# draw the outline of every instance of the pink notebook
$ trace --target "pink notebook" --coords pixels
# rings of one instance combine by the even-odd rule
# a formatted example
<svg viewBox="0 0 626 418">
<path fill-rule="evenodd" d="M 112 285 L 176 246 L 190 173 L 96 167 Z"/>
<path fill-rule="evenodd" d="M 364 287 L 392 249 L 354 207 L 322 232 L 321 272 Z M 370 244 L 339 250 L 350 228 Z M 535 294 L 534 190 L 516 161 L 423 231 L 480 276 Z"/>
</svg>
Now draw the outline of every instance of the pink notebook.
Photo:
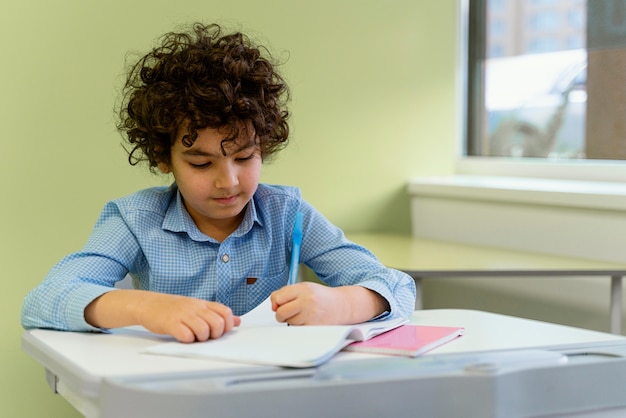
<svg viewBox="0 0 626 418">
<path fill-rule="evenodd" d="M 421 355 L 437 347 L 447 343 L 464 334 L 464 328 L 458 327 L 424 326 L 423 325 L 404 325 L 379 335 L 366 341 L 350 343 L 344 350 L 349 351 L 415 357 Z"/>
</svg>

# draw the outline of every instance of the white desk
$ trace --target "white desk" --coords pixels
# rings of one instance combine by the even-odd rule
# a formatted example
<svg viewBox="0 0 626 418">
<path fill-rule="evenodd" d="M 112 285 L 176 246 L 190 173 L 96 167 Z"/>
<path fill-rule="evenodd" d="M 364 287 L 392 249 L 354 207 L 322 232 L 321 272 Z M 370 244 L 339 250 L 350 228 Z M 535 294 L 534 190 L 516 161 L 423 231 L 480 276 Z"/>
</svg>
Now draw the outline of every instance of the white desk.
<svg viewBox="0 0 626 418">
<path fill-rule="evenodd" d="M 415 309 L 422 309 L 421 279 L 425 278 L 448 277 L 567 277 L 580 276 L 610 278 L 611 286 L 609 305 L 610 329 L 612 333 L 621 334 L 622 296 L 622 279 L 626 274 L 626 264 L 621 264 L 570 257 L 556 256 L 459 243 L 420 238 L 405 235 L 383 234 L 347 234 L 347 238 L 371 250 L 385 265 L 403 271 L 412 276 L 418 289 Z"/>
<path fill-rule="evenodd" d="M 285 412 L 287 416 L 327 416 L 328 408 L 340 406 L 336 398 L 344 386 L 346 391 L 342 399 L 357 416 L 378 416 L 376 399 L 382 387 L 394 387 L 385 383 L 351 384 L 338 379 L 321 382 L 312 377 L 316 369 L 286 369 L 193 359 L 155 356 L 140 353 L 148 346 L 162 342 L 162 338 L 138 329 L 120 329 L 111 334 L 70 333 L 45 330 L 33 330 L 23 333 L 22 348 L 45 367 L 48 380 L 52 388 L 86 416 L 106 418 L 123 416 L 146 417 L 182 416 L 189 418 L 204 416 L 239 416 L 246 410 L 256 416 L 278 416 L 282 406 L 311 405 L 299 415 Z M 465 335 L 428 353 L 420 359 L 403 359 L 411 362 L 488 352 L 492 350 L 557 349 L 581 349 L 597 345 L 622 347 L 626 354 L 626 337 L 593 331 L 478 311 L 445 309 L 415 311 L 411 322 L 424 325 L 465 326 Z M 323 367 L 332 367 L 366 362 L 365 369 L 374 362 L 401 358 L 341 352 Z M 408 410 L 416 401 L 414 395 L 394 391 L 390 397 L 403 395 L 394 406 Z M 297 385 L 276 389 L 289 378 L 302 379 L 296 382 L 306 389 L 296 393 L 286 399 L 283 395 L 287 390 L 295 390 Z M 220 403 L 210 397 L 220 386 L 209 379 L 230 379 L 219 395 Z M 621 408 L 626 408 L 626 368 L 624 368 L 624 394 L 618 394 Z M 187 390 L 208 392 L 200 397 L 192 397 Z M 137 397 L 120 401 L 120 397 L 130 396 L 140 386 Z M 161 391 L 171 383 L 176 383 L 176 390 Z M 166 404 L 154 406 L 154 399 L 161 399 Z M 419 384 L 436 383 L 433 378 Z M 200 403 L 195 410 L 190 400 Z M 154 396 L 151 401 L 141 398 L 149 395 Z M 123 408 L 137 408 L 131 413 Z M 179 382 L 191 382 L 186 387 Z M 258 404 L 245 402 L 255 399 Z M 400 388 L 411 382 L 405 380 Z"/>
</svg>

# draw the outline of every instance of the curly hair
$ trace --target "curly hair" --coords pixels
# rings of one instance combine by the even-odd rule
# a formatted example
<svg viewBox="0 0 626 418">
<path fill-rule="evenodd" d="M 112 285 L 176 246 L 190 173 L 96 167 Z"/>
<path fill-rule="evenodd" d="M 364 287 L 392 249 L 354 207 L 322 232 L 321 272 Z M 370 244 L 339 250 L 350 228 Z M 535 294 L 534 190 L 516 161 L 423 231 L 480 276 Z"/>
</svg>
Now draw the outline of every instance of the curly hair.
<svg viewBox="0 0 626 418">
<path fill-rule="evenodd" d="M 186 128 L 187 132 L 182 138 L 184 146 L 191 147 L 197 137 L 197 131 L 205 128 L 222 129 L 229 134 L 221 143 L 223 153 L 225 142 L 237 140 L 241 126 L 252 128 L 264 162 L 287 145 L 289 133 L 287 102 L 289 98 L 289 89 L 281 75 L 277 73 L 267 48 L 254 45 L 247 36 L 241 33 L 222 34 L 222 28 L 216 24 L 207 25 L 195 23 L 185 32 L 169 32 L 162 37 L 160 46 L 156 47 L 131 66 L 124 86 L 117 127 L 131 147 L 127 148 L 129 164 L 134 165 L 142 161 L 147 161 L 152 171 L 160 163 L 170 164 L 170 150 L 181 130 Z"/>
</svg>

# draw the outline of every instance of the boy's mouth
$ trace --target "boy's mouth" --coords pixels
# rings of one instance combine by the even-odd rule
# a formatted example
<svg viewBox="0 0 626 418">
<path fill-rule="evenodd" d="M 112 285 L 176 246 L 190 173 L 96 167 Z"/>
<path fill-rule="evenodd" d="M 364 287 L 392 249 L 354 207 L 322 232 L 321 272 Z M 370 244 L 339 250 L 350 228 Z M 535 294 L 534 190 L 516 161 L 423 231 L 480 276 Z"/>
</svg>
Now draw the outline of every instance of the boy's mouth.
<svg viewBox="0 0 626 418">
<path fill-rule="evenodd" d="M 225 205 L 234 203 L 237 200 L 238 196 L 239 195 L 232 195 L 230 196 L 220 197 L 214 198 L 215 201 L 221 204 L 223 204 Z"/>
</svg>

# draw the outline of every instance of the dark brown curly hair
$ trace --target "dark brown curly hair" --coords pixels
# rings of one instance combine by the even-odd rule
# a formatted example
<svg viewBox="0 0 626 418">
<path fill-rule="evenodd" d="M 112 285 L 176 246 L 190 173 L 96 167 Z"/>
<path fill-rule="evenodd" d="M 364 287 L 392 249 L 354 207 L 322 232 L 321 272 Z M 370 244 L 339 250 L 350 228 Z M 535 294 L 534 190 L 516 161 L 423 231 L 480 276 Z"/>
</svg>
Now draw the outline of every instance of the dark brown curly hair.
<svg viewBox="0 0 626 418">
<path fill-rule="evenodd" d="M 117 127 L 131 146 L 127 149 L 131 166 L 146 160 L 152 170 L 160 163 L 170 164 L 170 149 L 181 129 L 186 127 L 187 132 L 183 137 L 183 144 L 190 148 L 197 137 L 197 131 L 205 128 L 222 129 L 229 134 L 222 142 L 223 153 L 225 141 L 234 141 L 238 138 L 241 127 L 252 127 L 264 162 L 287 145 L 289 133 L 287 102 L 289 98 L 288 86 L 276 69 L 266 48 L 254 45 L 247 36 L 238 32 L 224 35 L 221 27 L 216 24 L 206 25 L 195 22 L 187 31 L 166 33 L 161 39 L 161 43 L 131 66 L 124 86 Z"/>
</svg>

